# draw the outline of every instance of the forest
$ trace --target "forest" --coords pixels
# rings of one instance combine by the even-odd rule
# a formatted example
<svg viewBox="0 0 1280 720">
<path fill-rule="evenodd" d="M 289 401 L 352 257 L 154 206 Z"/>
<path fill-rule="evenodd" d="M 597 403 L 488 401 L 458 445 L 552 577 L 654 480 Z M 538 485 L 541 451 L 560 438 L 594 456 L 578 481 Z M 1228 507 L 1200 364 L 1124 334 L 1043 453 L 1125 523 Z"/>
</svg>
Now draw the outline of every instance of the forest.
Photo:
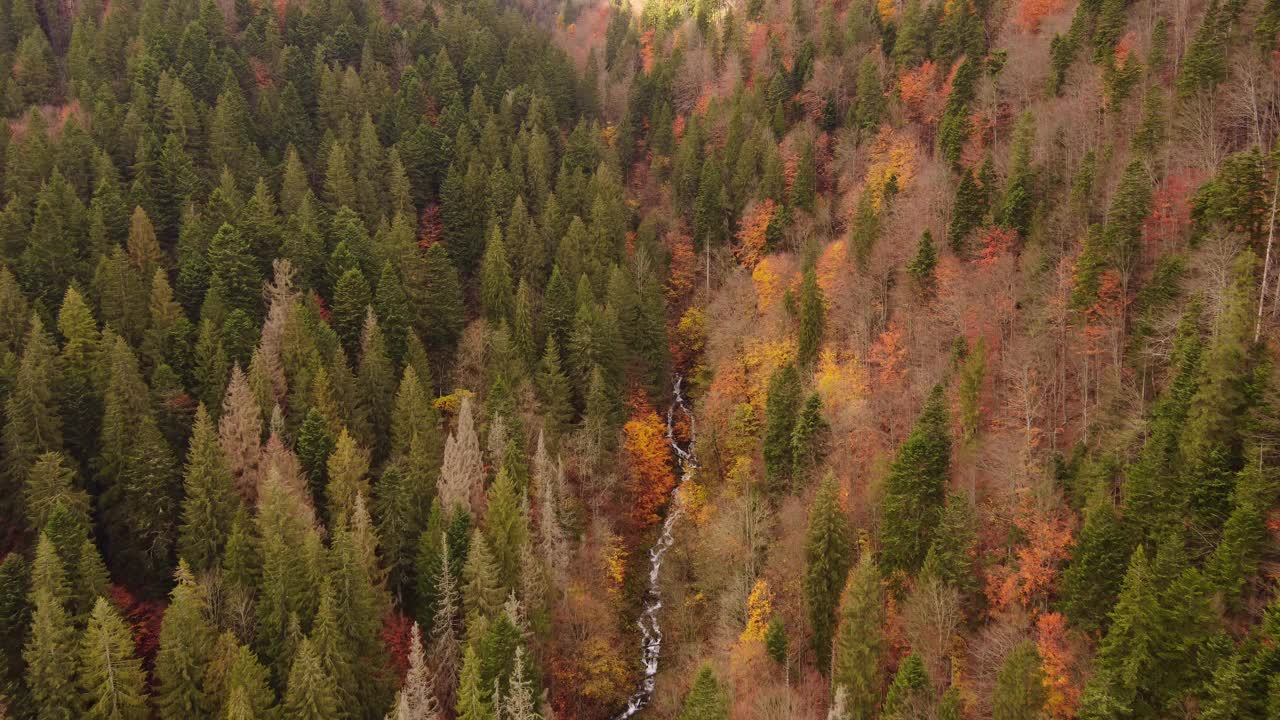
<svg viewBox="0 0 1280 720">
<path fill-rule="evenodd" d="M 0 720 L 1280 720 L 1280 122 L 1280 0 L 0 0 Z"/>
</svg>

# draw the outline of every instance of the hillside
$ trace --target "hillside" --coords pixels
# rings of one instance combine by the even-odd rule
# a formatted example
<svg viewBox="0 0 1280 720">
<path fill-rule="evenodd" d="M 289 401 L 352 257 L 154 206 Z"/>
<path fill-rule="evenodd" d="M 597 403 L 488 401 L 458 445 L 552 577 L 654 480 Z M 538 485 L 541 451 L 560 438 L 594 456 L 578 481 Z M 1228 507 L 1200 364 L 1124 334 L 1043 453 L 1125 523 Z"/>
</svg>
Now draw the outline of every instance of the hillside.
<svg viewBox="0 0 1280 720">
<path fill-rule="evenodd" d="M 565 0 L 0 1 L 0 719 L 459 720 L 603 719 L 1028 720 L 1280 719 L 1280 384 L 1275 363 L 1280 341 L 1280 0 Z"/>
</svg>

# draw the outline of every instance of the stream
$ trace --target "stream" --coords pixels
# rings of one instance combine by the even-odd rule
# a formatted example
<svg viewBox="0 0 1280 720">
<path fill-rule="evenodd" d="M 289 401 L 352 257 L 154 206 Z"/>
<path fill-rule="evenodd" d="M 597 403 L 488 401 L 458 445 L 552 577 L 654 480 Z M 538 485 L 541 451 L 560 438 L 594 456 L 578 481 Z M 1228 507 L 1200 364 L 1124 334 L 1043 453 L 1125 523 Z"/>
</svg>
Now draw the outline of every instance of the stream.
<svg viewBox="0 0 1280 720">
<path fill-rule="evenodd" d="M 643 610 L 637 624 L 641 630 L 642 642 L 641 648 L 644 673 L 642 680 L 628 700 L 626 708 L 614 716 L 614 720 L 626 720 L 634 716 L 651 702 L 655 687 L 663 638 L 657 615 L 663 606 L 659 578 L 664 556 L 674 543 L 673 528 L 682 511 L 677 494 L 680 486 L 698 466 L 692 449 L 696 435 L 693 415 L 687 405 L 682 390 L 683 376 L 676 374 L 672 402 L 667 411 L 666 424 L 666 436 L 675 456 L 679 478 L 672 490 L 670 508 L 662 526 L 661 533 L 649 551 L 650 566 L 647 589 L 643 597 Z M 688 418 L 690 435 L 687 447 L 682 447 L 675 434 L 675 414 L 678 410 Z"/>
</svg>

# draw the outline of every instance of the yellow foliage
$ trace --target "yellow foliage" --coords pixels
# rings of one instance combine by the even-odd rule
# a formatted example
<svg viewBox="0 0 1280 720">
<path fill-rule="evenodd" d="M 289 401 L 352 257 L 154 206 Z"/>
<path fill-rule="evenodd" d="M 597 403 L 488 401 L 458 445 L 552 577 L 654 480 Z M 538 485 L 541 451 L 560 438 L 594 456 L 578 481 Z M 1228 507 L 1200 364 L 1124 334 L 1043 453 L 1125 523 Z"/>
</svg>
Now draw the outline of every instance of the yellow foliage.
<svg viewBox="0 0 1280 720">
<path fill-rule="evenodd" d="M 683 346 L 693 353 L 700 352 L 704 345 L 706 333 L 706 313 L 696 307 L 690 307 L 681 317 L 677 326 L 677 332 Z"/>
<path fill-rule="evenodd" d="M 846 255 L 846 242 L 842 239 L 829 244 L 824 248 L 816 266 L 816 278 L 828 305 L 835 292 L 837 284 L 842 274 L 847 274 Z"/>
<path fill-rule="evenodd" d="M 891 176 L 895 177 L 900 192 L 905 190 L 911 185 L 916 173 L 915 149 L 909 137 L 885 125 L 881 129 L 871 150 L 870 163 L 867 173 L 865 187 L 872 195 L 873 206 L 879 210 L 883 201 L 885 187 Z"/>
<path fill-rule="evenodd" d="M 867 394 L 867 378 L 863 367 L 856 355 L 850 354 L 844 357 L 829 349 L 824 349 L 820 355 L 817 369 L 815 373 L 815 385 L 824 407 L 835 410 L 853 402 L 861 401 Z"/>
<path fill-rule="evenodd" d="M 776 369 L 795 360 L 796 350 L 794 340 L 790 338 L 771 340 L 748 338 L 742 356 L 742 363 L 748 372 L 747 386 L 746 390 L 749 399 L 756 404 L 763 403 L 768 382 Z"/>
<path fill-rule="evenodd" d="M 705 487 L 699 483 L 693 477 L 680 484 L 678 491 L 680 505 L 688 518 L 697 526 L 704 525 L 710 516 L 711 508 L 709 501 L 709 495 Z"/>
<path fill-rule="evenodd" d="M 896 0 L 878 0 L 877 5 L 877 10 L 881 20 L 884 24 L 891 21 L 897 16 L 897 5 Z"/>
<path fill-rule="evenodd" d="M 455 416 L 460 407 L 463 397 L 467 398 L 474 397 L 474 393 L 466 389 L 457 389 L 452 393 L 438 398 L 432 403 L 439 414 L 448 417 Z"/>
<path fill-rule="evenodd" d="M 760 578 L 755 584 L 747 600 L 747 621 L 746 626 L 739 639 L 742 643 L 763 639 L 772 613 L 772 594 L 766 580 Z"/>
<path fill-rule="evenodd" d="M 627 664 L 619 654 L 617 644 L 609 642 L 605 637 L 594 636 L 587 639 L 582 648 L 580 668 L 584 677 L 581 687 L 581 694 L 586 698 L 613 701 L 627 682 L 628 674 Z"/>
<path fill-rule="evenodd" d="M 767 313 L 781 296 L 784 290 L 780 276 L 779 260 L 774 256 L 766 256 L 757 263 L 752 273 L 752 278 L 755 285 L 757 297 L 757 308 L 761 314 Z"/>
<path fill-rule="evenodd" d="M 616 597 L 620 595 L 625 576 L 625 570 L 628 553 L 623 547 L 621 538 L 616 535 L 610 535 L 602 553 L 609 582 L 609 592 Z"/>
<path fill-rule="evenodd" d="M 731 488 L 740 492 L 746 489 L 752 485 L 754 480 L 753 463 L 751 457 L 744 455 L 739 455 L 734 460 L 728 472 L 727 477 L 728 483 Z"/>
</svg>

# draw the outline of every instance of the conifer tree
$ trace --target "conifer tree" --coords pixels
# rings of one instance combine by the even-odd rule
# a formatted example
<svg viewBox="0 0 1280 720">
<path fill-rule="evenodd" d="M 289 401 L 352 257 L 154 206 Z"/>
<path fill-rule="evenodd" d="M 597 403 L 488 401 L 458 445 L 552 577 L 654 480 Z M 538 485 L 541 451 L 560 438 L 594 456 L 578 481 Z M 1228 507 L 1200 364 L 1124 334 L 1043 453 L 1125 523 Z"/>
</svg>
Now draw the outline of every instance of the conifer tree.
<svg viewBox="0 0 1280 720">
<path fill-rule="evenodd" d="M 146 686 L 146 678 L 141 661 L 135 655 L 133 637 L 124 621 L 112 605 L 104 598 L 99 597 L 95 604 L 80 644 L 78 681 L 85 703 L 85 712 L 81 717 L 94 720 L 143 720 L 148 717 Z"/>
<path fill-rule="evenodd" d="M 726 720 L 730 717 L 728 699 L 725 692 L 721 687 L 710 664 L 705 662 L 701 666 L 691 688 L 685 697 L 681 711 L 678 716 L 679 720 Z"/>
<path fill-rule="evenodd" d="M 962 174 L 957 188 L 950 222 L 948 226 L 948 241 L 953 251 L 959 253 L 965 249 L 965 242 L 972 231 L 980 226 L 987 209 L 987 189 L 979 187 L 971 169 L 966 168 Z"/>
<path fill-rule="evenodd" d="M 86 465 L 92 458 L 102 409 L 96 370 L 101 350 L 101 337 L 93 314 L 81 292 L 73 285 L 66 290 L 57 320 L 58 333 L 64 338 L 64 344 L 57 360 L 57 382 L 54 387 L 65 424 L 65 440 L 68 450 L 77 461 Z"/>
<path fill-rule="evenodd" d="M 918 653 L 912 651 L 904 658 L 887 691 L 880 718 L 904 719 L 918 717 L 925 710 L 926 696 L 929 692 L 929 679 L 922 659 Z"/>
<path fill-rule="evenodd" d="M 992 700 L 993 720 L 1039 720 L 1046 701 L 1046 690 L 1040 655 L 1033 640 L 1025 640 L 1013 648 L 1005 658 L 996 679 L 996 685 Z"/>
<path fill-rule="evenodd" d="M 418 329 L 429 350 L 436 353 L 445 354 L 452 350 L 460 335 L 464 321 L 463 296 L 457 270 L 441 243 L 436 243 L 426 250 L 423 272 L 427 280 L 423 297 L 417 302 L 419 322 Z"/>
<path fill-rule="evenodd" d="M 262 413 L 261 407 L 254 396 L 247 377 L 237 364 L 232 370 L 222 407 L 218 428 L 218 441 L 234 485 L 243 498 L 251 502 L 257 497 L 261 476 L 259 464 L 261 455 Z"/>
<path fill-rule="evenodd" d="M 226 543 L 239 502 L 228 466 L 213 425 L 202 403 L 197 407 L 184 478 L 184 496 L 178 544 L 179 555 L 197 571 L 215 568 Z"/>
<path fill-rule="evenodd" d="M 554 337 L 548 333 L 546 347 L 539 365 L 536 381 L 543 402 L 547 431 L 554 438 L 560 437 L 569 427 L 572 422 L 574 413 L 571 390 L 568 379 L 563 370 L 558 346 Z"/>
<path fill-rule="evenodd" d="M 311 640 L 305 637 L 299 645 L 289 674 L 283 708 L 284 716 L 293 720 L 328 720 L 338 716 L 338 705 L 333 690 L 334 679 L 326 675 Z"/>
<path fill-rule="evenodd" d="M 514 308 L 514 293 L 511 267 L 500 230 L 495 223 L 485 249 L 480 272 L 481 290 L 481 301 L 485 316 L 493 323 L 511 319 Z"/>
<path fill-rule="evenodd" d="M 357 266 L 345 271 L 338 280 L 334 292 L 332 313 L 334 329 L 337 333 L 348 356 L 358 356 L 361 336 L 369 305 L 372 299 L 370 288 L 364 275 Z"/>
<path fill-rule="evenodd" d="M 488 498 L 485 530 L 499 573 L 501 584 L 504 588 L 511 589 L 516 587 L 520 578 L 522 553 L 529 536 L 528 519 L 523 508 L 527 507 L 527 499 L 517 487 L 511 472 L 504 463 L 488 493 Z"/>
<path fill-rule="evenodd" d="M 226 709 L 228 720 L 238 711 L 246 718 L 258 719 L 276 717 L 276 696 L 269 683 L 269 673 L 247 645 L 239 645 L 235 650 L 226 681 L 227 690 Z"/>
<path fill-rule="evenodd" d="M 777 369 L 770 379 L 765 414 L 764 456 L 767 482 L 774 493 L 783 490 L 791 474 L 793 457 L 792 446 L 792 437 L 796 422 L 796 416 L 799 409 L 800 387 L 799 375 L 794 365 L 788 364 Z"/>
<path fill-rule="evenodd" d="M 816 361 L 822 344 L 825 325 L 825 301 L 822 289 L 818 284 L 815 270 L 811 267 L 805 272 L 801 287 L 799 325 L 797 341 L 797 363 L 803 368 L 811 368 Z"/>
<path fill-rule="evenodd" d="M 335 528 L 345 523 L 354 509 L 357 495 L 367 494 L 369 490 L 369 480 L 368 476 L 370 464 L 369 455 L 345 429 L 338 436 L 335 448 L 327 463 L 327 472 L 329 483 L 326 489 L 327 512 L 331 523 Z"/>
<path fill-rule="evenodd" d="M 839 614 L 839 625 L 831 652 L 833 657 L 832 684 L 845 692 L 848 720 L 868 720 L 873 717 L 880 690 L 882 657 L 886 645 L 883 632 L 884 610 L 880 572 L 869 551 L 865 548 L 844 589 Z"/>
<path fill-rule="evenodd" d="M 261 299 L 262 275 L 249 243 L 237 229 L 224 223 L 209 242 L 208 251 L 209 275 L 209 294 L 220 302 L 223 314 L 211 318 L 217 323 L 235 310 L 242 310 L 251 318 L 258 318 Z M 208 310 L 209 300 L 206 300 L 206 314 Z"/>
<path fill-rule="evenodd" d="M 478 437 L 476 433 L 471 399 L 464 396 L 459 407 L 456 431 L 450 435 L 445 444 L 438 491 L 442 506 L 449 515 L 461 510 L 476 514 L 483 508 L 483 488 L 484 472 Z"/>
<path fill-rule="evenodd" d="M 839 505 L 834 477 L 830 474 L 821 482 L 810 511 L 805 550 L 806 566 L 804 581 L 805 596 L 813 632 L 812 644 L 819 669 L 825 672 L 830 666 L 830 649 L 836 621 L 836 611 L 849 566 L 851 552 L 848 522 Z"/>
<path fill-rule="evenodd" d="M 185 561 L 180 561 L 175 577 L 176 584 L 170 595 L 170 603 L 163 617 L 155 666 L 157 689 L 155 700 L 161 718 L 168 720 L 196 717 L 209 712 L 214 700 L 203 689 L 203 680 L 211 657 L 210 652 L 214 645 L 215 631 L 208 619 L 209 609 L 204 589 L 197 583 Z"/>
<path fill-rule="evenodd" d="M 410 646 L 408 652 L 408 669 L 396 701 L 394 720 L 435 720 L 439 717 L 440 709 L 436 699 L 430 671 L 428 667 L 420 629 L 417 623 L 413 623 L 410 634 Z"/>
<path fill-rule="evenodd" d="M 463 658 L 455 707 L 456 717 L 460 720 L 496 720 L 496 716 L 490 706 L 486 692 L 482 685 L 479 658 L 473 646 L 467 645 Z"/>
<path fill-rule="evenodd" d="M 361 336 L 361 349 L 357 380 L 362 402 L 367 411 L 373 436 L 368 438 L 378 457 L 386 456 L 396 384 L 394 366 L 388 354 L 386 341 L 378 320 L 370 307 L 366 313 Z"/>
<path fill-rule="evenodd" d="M 932 294 L 936 281 L 935 271 L 938 263 L 937 249 L 934 245 L 931 232 L 927 228 L 921 236 L 916 253 L 906 268 L 922 294 L 928 296 Z"/>
<path fill-rule="evenodd" d="M 912 572 L 919 568 L 929 547 L 945 495 L 950 459 L 950 440 L 941 386 L 936 386 L 929 395 L 914 429 L 900 448 L 885 482 L 885 496 L 882 502 L 881 540 L 882 564 L 888 573 L 899 570 Z"/>
<path fill-rule="evenodd" d="M 23 651 L 26 668 L 26 683 L 38 717 L 53 720 L 69 720 L 80 717 L 81 705 L 75 686 L 76 670 L 76 634 L 65 607 L 68 592 L 63 565 L 48 537 L 42 535 L 37 546 L 31 577 L 31 591 L 28 603 L 31 608 L 30 635 Z"/>
<path fill-rule="evenodd" d="M 29 470 L 41 453 L 62 450 L 62 422 L 55 399 L 56 371 L 53 345 L 38 316 L 33 314 L 12 390 L 5 402 L 4 453 L 10 487 L 6 495 L 10 499 L 16 496 Z"/>
<path fill-rule="evenodd" d="M 82 531 L 75 539 L 77 540 L 90 530 L 92 518 L 89 495 L 75 486 L 74 473 L 61 453 L 47 452 L 39 456 L 27 476 L 23 494 L 28 525 L 37 532 L 47 526 L 56 509 L 60 507 L 72 516 Z"/>
<path fill-rule="evenodd" d="M 1071 562 L 1063 574 L 1062 587 L 1062 609 L 1081 628 L 1094 629 L 1101 627 L 1120 590 L 1120 584 L 1132 547 L 1129 534 L 1112 501 L 1109 475 L 1101 480 L 1091 494 L 1084 515 L 1084 521 Z"/>
<path fill-rule="evenodd" d="M 468 627 L 474 622 L 476 618 L 492 618 L 499 612 L 506 595 L 501 578 L 501 572 L 495 560 L 488 540 L 479 530 L 475 530 L 472 535 L 463 572 L 464 586 L 462 592 Z"/>
</svg>

